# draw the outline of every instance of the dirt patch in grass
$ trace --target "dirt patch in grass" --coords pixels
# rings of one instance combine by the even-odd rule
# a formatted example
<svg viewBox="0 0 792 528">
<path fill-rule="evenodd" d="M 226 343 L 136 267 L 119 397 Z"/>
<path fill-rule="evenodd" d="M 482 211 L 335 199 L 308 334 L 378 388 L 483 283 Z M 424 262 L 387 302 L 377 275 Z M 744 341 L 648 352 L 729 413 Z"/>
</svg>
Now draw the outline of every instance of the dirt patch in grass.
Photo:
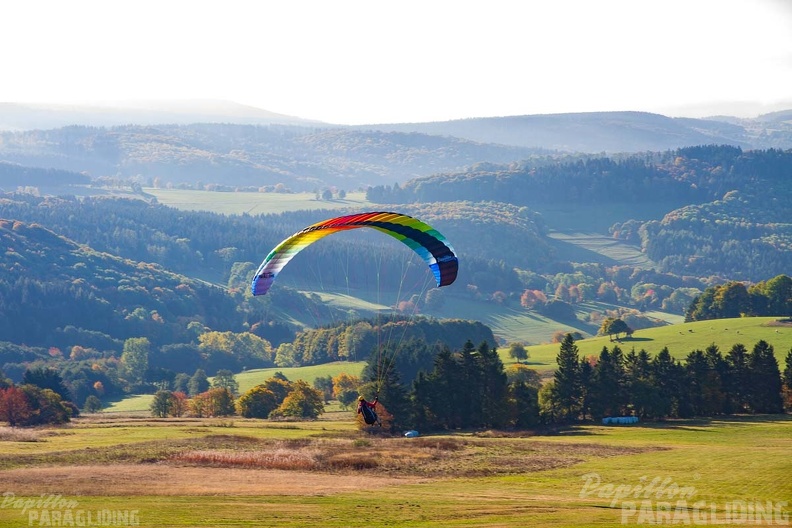
<svg viewBox="0 0 792 528">
<path fill-rule="evenodd" d="M 0 442 L 6 441 L 11 442 L 37 442 L 42 441 L 44 437 L 48 436 L 48 432 L 40 429 L 11 427 L 0 426 Z"/>
<path fill-rule="evenodd" d="M 274 469 L 331 473 L 366 473 L 404 477 L 442 478 L 451 477 L 469 477 L 518 474 L 570 466 L 589 458 L 597 457 L 601 458 L 642 452 L 648 449 L 619 447 L 591 444 L 570 444 L 523 439 L 490 439 L 451 437 L 427 437 L 413 440 L 397 438 L 372 438 L 364 440 L 320 439 L 260 442 L 247 445 L 236 443 L 234 450 L 220 445 L 209 448 L 182 451 L 168 458 L 169 463 L 193 466 L 258 469 Z"/>
<path fill-rule="evenodd" d="M 0 473 L 4 491 L 12 492 L 18 496 L 48 494 L 61 494 L 65 496 L 94 495 L 164 495 L 325 495 L 367 489 L 379 489 L 390 485 L 419 482 L 416 478 L 399 478 L 366 474 L 354 474 L 342 475 L 311 472 L 276 470 L 261 470 L 251 471 L 212 467 L 180 467 L 163 464 L 120 464 L 109 466 L 90 465 L 61 467 L 42 467 L 8 470 Z"/>
</svg>

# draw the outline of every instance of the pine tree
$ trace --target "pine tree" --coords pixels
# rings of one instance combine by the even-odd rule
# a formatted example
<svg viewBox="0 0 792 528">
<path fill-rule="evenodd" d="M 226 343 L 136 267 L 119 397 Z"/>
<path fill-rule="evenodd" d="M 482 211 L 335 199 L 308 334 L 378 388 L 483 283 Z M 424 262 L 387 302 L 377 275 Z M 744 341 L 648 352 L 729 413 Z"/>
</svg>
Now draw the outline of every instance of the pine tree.
<svg viewBox="0 0 792 528">
<path fill-rule="evenodd" d="M 554 375 L 554 401 L 558 407 L 561 414 L 560 419 L 565 420 L 572 420 L 576 419 L 580 410 L 580 372 L 578 347 L 574 342 L 572 335 L 568 333 L 562 342 L 556 360 L 558 367 Z"/>
<path fill-rule="evenodd" d="M 459 357 L 461 380 L 456 390 L 459 394 L 458 402 L 462 428 L 468 428 L 480 424 L 482 420 L 481 409 L 481 401 L 484 390 L 482 375 L 475 348 L 472 342 L 467 340 L 460 352 Z M 458 389 L 464 387 L 463 392 Z"/>
<path fill-rule="evenodd" d="M 649 354 L 643 348 L 636 354 L 634 348 L 625 357 L 624 365 L 625 377 L 625 386 L 628 396 L 627 405 L 639 418 L 656 417 L 658 392 L 651 380 L 651 366 Z"/>
<path fill-rule="evenodd" d="M 652 361 L 650 378 L 653 386 L 657 389 L 656 397 L 653 405 L 657 418 L 663 418 L 674 415 L 675 410 L 675 404 L 676 396 L 680 388 L 677 381 L 677 366 L 667 347 L 664 347 Z"/>
<path fill-rule="evenodd" d="M 607 347 L 603 347 L 592 373 L 591 390 L 591 415 L 597 419 L 606 416 L 616 416 L 622 414 L 623 400 L 623 392 L 621 362 L 621 353 L 617 346 L 612 352 L 608 351 Z"/>
<path fill-rule="evenodd" d="M 732 346 L 725 358 L 727 367 L 726 376 L 724 381 L 725 391 L 730 401 L 730 407 L 733 412 L 741 413 L 746 411 L 749 405 L 750 383 L 750 374 L 748 366 L 748 352 L 744 345 L 738 343 Z"/>
<path fill-rule="evenodd" d="M 751 406 L 753 411 L 759 413 L 778 413 L 783 412 L 783 404 L 781 394 L 781 373 L 775 356 L 773 347 L 764 340 L 760 340 L 754 347 L 748 359 L 748 365 L 751 383 Z"/>
<path fill-rule="evenodd" d="M 787 411 L 792 410 L 792 349 L 790 349 L 785 358 L 785 367 L 782 380 L 783 381 L 784 401 Z"/>
<path fill-rule="evenodd" d="M 508 397 L 508 383 L 503 364 L 495 348 L 490 348 L 486 342 L 482 342 L 477 351 L 483 382 L 483 391 L 480 403 L 481 411 L 481 426 L 498 428 L 506 425 L 508 410 L 506 404 Z"/>
</svg>

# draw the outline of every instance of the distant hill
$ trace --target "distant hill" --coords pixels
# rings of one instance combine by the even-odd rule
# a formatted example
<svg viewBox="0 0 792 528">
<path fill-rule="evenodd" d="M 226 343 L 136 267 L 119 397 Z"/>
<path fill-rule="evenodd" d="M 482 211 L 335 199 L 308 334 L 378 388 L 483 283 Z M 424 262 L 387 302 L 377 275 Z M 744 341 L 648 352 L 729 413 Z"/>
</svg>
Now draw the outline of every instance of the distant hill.
<svg viewBox="0 0 792 528">
<path fill-rule="evenodd" d="M 721 117 L 705 119 L 675 118 L 644 112 L 594 112 L 476 118 L 440 122 L 369 125 L 357 128 L 386 131 L 409 132 L 456 137 L 478 142 L 547 149 L 568 152 L 609 153 L 658 151 L 705 144 L 723 144 L 747 148 L 792 148 L 792 110 L 749 119 Z"/>
<path fill-rule="evenodd" d="M 304 128 L 306 133 L 327 130 L 395 132 L 406 134 L 421 134 L 411 140 L 414 147 L 421 143 L 427 148 L 433 148 L 424 136 L 441 136 L 479 143 L 562 152 L 597 153 L 629 153 L 645 151 L 658 151 L 705 144 L 724 144 L 748 149 L 765 148 L 792 148 L 792 109 L 769 113 L 753 118 L 743 118 L 721 115 L 704 118 L 675 118 L 653 113 L 633 111 L 546 114 L 473 118 L 436 122 L 410 123 L 385 123 L 351 126 L 326 123 L 306 118 L 285 115 L 229 101 L 198 101 L 120 102 L 113 105 L 82 106 L 0 103 L 0 131 L 16 131 L 47 130 L 73 126 L 112 128 L 116 127 L 209 124 L 270 126 Z M 296 145 L 286 155 L 297 160 L 310 153 L 311 143 Z M 354 162 L 359 145 L 348 144 L 349 152 L 341 154 Z M 343 170 L 348 174 L 361 170 L 353 164 Z M 226 139 L 244 141 L 237 132 Z M 448 164 L 440 164 L 436 170 L 444 171 Z M 482 158 L 475 161 L 495 161 L 490 158 Z M 57 165 L 58 168 L 85 169 Z M 438 154 L 437 159 L 446 158 L 445 154 Z M 377 142 L 378 147 L 388 146 Z"/>
<path fill-rule="evenodd" d="M 93 178 L 127 179 L 152 187 L 155 180 L 162 186 L 170 185 L 202 188 L 206 185 L 222 186 L 229 190 L 239 187 L 248 187 L 252 190 L 279 185 L 294 191 L 314 191 L 330 187 L 353 190 L 372 185 L 391 184 L 435 173 L 458 171 L 481 162 L 509 163 L 536 155 L 536 149 L 477 143 L 467 140 L 414 133 L 367 131 L 338 128 L 315 128 L 274 125 L 204 124 L 170 125 L 132 125 L 104 128 L 72 126 L 51 130 L 0 133 L 0 159 L 26 166 L 85 172 Z"/>
<path fill-rule="evenodd" d="M 97 105 L 73 105 L 0 103 L 0 130 L 18 131 L 51 129 L 72 126 L 108 127 L 135 124 L 142 125 L 209 123 L 234 123 L 238 124 L 312 126 L 321 122 L 276 113 L 253 107 L 225 101 L 144 101 Z"/>
</svg>

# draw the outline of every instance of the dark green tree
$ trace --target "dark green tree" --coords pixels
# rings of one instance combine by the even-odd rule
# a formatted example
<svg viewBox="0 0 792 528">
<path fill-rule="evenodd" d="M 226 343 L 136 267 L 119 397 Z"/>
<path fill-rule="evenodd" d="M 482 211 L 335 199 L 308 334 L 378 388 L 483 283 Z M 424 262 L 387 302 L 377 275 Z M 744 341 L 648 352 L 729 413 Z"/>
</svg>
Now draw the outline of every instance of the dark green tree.
<svg viewBox="0 0 792 528">
<path fill-rule="evenodd" d="M 188 395 L 192 397 L 207 391 L 211 387 L 204 369 L 197 369 L 189 381 L 188 386 Z"/>
<path fill-rule="evenodd" d="M 655 418 L 658 414 L 658 391 L 652 382 L 651 371 L 651 359 L 648 353 L 642 348 L 637 354 L 633 348 L 625 357 L 624 365 L 625 385 L 628 396 L 628 408 L 637 416 L 641 418 Z"/>
<path fill-rule="evenodd" d="M 787 410 L 792 410 L 792 349 L 790 349 L 785 358 L 785 367 L 782 378 L 783 384 L 784 403 Z"/>
<path fill-rule="evenodd" d="M 592 416 L 596 419 L 608 416 L 622 416 L 624 405 L 624 393 L 621 351 L 616 347 L 610 352 L 604 346 L 593 369 L 591 379 L 591 391 L 590 404 Z"/>
<path fill-rule="evenodd" d="M 515 342 L 509 345 L 508 353 L 511 358 L 518 362 L 525 361 L 528 359 L 529 355 L 527 350 L 523 344 Z"/>
<path fill-rule="evenodd" d="M 321 392 L 323 395 L 324 402 L 327 403 L 333 398 L 333 380 L 332 376 L 328 374 L 327 376 L 322 376 L 315 378 L 313 383 L 313 387 Z"/>
<path fill-rule="evenodd" d="M 681 371 L 680 367 L 671 355 L 667 347 L 664 347 L 651 362 L 651 370 L 650 377 L 651 383 L 657 390 L 654 407 L 655 411 L 655 417 L 660 419 L 675 415 L 678 405 L 678 395 L 682 388 L 680 377 Z"/>
<path fill-rule="evenodd" d="M 179 373 L 175 375 L 173 383 L 173 392 L 182 392 L 189 395 L 189 383 L 191 378 L 188 374 L 184 373 Z"/>
<path fill-rule="evenodd" d="M 151 412 L 153 417 L 162 418 L 169 416 L 173 405 L 173 397 L 171 392 L 166 390 L 158 390 L 155 394 L 150 407 Z"/>
<path fill-rule="evenodd" d="M 496 348 L 490 348 L 486 342 L 482 342 L 477 349 L 477 356 L 479 367 L 481 373 L 482 389 L 480 404 L 481 410 L 481 420 L 479 426 L 499 428 L 505 426 L 507 421 L 508 409 L 506 404 L 508 396 L 508 383 L 503 364 Z"/>
<path fill-rule="evenodd" d="M 401 382 L 397 369 L 387 369 L 383 377 L 377 383 L 371 381 L 361 387 L 361 392 L 367 400 L 371 401 L 377 394 L 376 390 L 378 385 L 379 400 L 392 416 L 390 423 L 391 433 L 395 433 L 403 429 L 408 425 L 411 415 L 410 400 L 407 391 Z"/>
<path fill-rule="evenodd" d="M 751 386 L 750 403 L 753 411 L 759 413 L 783 413 L 783 403 L 781 393 L 781 375 L 778 363 L 772 345 L 761 339 L 754 347 L 748 359 L 748 366 L 750 374 Z"/>
<path fill-rule="evenodd" d="M 590 416 L 591 412 L 593 366 L 588 357 L 582 357 L 580 363 L 579 369 L 580 405 L 580 414 L 583 420 Z"/>
<path fill-rule="evenodd" d="M 238 384 L 232 371 L 226 369 L 218 370 L 212 381 L 212 387 L 216 387 L 226 388 L 235 397 L 238 393 Z"/>
<path fill-rule="evenodd" d="M 83 411 L 89 413 L 94 413 L 98 412 L 102 409 L 103 405 L 101 401 L 96 395 L 91 395 L 86 398 L 83 408 Z"/>
<path fill-rule="evenodd" d="M 72 397 L 71 393 L 64 383 L 63 379 L 57 371 L 51 368 L 45 367 L 39 367 L 26 370 L 23 375 L 22 384 L 34 385 L 43 389 L 50 389 L 56 393 L 65 401 L 71 401 Z"/>
<path fill-rule="evenodd" d="M 508 385 L 508 404 L 505 406 L 508 411 L 508 422 L 509 426 L 519 429 L 525 429 L 534 427 L 539 424 L 539 415 L 538 392 L 537 388 L 524 382 L 519 382 Z"/>
<path fill-rule="evenodd" d="M 725 391 L 730 401 L 729 408 L 734 412 L 740 413 L 745 412 L 749 409 L 750 402 L 749 397 L 751 390 L 751 376 L 748 364 L 748 352 L 744 345 L 738 343 L 732 346 L 726 355 L 725 360 L 727 367 L 727 372 L 724 381 Z"/>
<path fill-rule="evenodd" d="M 567 334 L 561 344 L 556 360 L 558 367 L 554 374 L 554 395 L 553 400 L 561 414 L 560 419 L 567 421 L 576 419 L 580 410 L 580 360 L 577 346 L 571 334 Z"/>
</svg>

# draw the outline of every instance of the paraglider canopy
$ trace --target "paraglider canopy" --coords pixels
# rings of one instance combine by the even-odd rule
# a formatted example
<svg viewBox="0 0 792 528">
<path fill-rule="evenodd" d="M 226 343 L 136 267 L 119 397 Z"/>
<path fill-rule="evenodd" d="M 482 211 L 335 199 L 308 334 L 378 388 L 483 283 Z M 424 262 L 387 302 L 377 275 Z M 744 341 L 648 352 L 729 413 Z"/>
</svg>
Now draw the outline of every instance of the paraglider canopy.
<svg viewBox="0 0 792 528">
<path fill-rule="evenodd" d="M 458 260 L 453 249 L 444 236 L 427 224 L 410 216 L 391 212 L 367 212 L 328 219 L 311 225 L 284 240 L 269 253 L 260 266 L 252 282 L 252 295 L 261 295 L 266 294 L 278 274 L 298 252 L 314 242 L 328 235 L 341 231 L 366 227 L 376 229 L 401 241 L 415 251 L 427 264 L 433 273 L 438 287 L 452 284 L 456 278 L 458 270 Z"/>
</svg>

